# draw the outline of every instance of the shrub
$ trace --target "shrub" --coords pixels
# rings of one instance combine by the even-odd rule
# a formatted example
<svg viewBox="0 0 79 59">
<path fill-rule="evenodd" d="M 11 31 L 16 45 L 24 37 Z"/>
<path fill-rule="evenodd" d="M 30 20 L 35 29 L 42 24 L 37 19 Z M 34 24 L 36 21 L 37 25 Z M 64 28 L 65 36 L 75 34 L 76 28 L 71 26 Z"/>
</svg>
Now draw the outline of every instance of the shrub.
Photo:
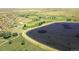
<svg viewBox="0 0 79 59">
<path fill-rule="evenodd" d="M 11 32 L 4 32 L 3 34 L 3 38 L 6 39 L 10 38 L 11 36 Z"/>
<path fill-rule="evenodd" d="M 38 21 L 40 19 L 33 19 L 33 21 Z"/>
<path fill-rule="evenodd" d="M 35 21 L 39 21 L 39 20 L 38 16 L 36 19 L 36 17 L 31 20 Z"/>
<path fill-rule="evenodd" d="M 25 45 L 25 42 L 23 41 L 22 40 L 21 45 Z"/>
<path fill-rule="evenodd" d="M 71 21 L 71 19 L 67 19 L 67 21 Z"/>
<path fill-rule="evenodd" d="M 45 21 L 43 21 L 39 23 L 39 26 L 45 23 Z"/>
<path fill-rule="evenodd" d="M 9 40 L 9 44 L 12 44 L 11 40 L 10 42 Z"/>
<path fill-rule="evenodd" d="M 55 15 L 54 17 L 53 15 L 53 19 L 56 19 Z"/>
<path fill-rule="evenodd" d="M 26 27 L 26 24 L 24 24 L 24 27 Z"/>
<path fill-rule="evenodd" d="M 25 15 L 23 13 L 22 15 L 18 15 L 21 17 L 25 17 Z"/>
<path fill-rule="evenodd" d="M 29 15 L 25 15 L 25 18 L 29 18 Z"/>
<path fill-rule="evenodd" d="M 24 30 L 28 27 L 26 26 L 28 25 L 24 24 L 23 29 Z"/>
<path fill-rule="evenodd" d="M 17 36 L 19 34 L 17 33 L 12 33 L 12 36 Z"/>
</svg>

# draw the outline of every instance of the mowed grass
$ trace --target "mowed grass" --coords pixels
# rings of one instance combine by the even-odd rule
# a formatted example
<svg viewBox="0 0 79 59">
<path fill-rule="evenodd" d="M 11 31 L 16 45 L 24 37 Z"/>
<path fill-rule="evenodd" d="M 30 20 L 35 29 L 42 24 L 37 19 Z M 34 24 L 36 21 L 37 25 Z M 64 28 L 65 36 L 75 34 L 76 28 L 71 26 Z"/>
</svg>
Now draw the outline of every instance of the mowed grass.
<svg viewBox="0 0 79 59">
<path fill-rule="evenodd" d="M 29 42 L 20 35 L 20 36 L 13 40 L 10 41 L 13 43 L 9 44 L 9 42 L 6 43 L 0 47 L 0 51 L 44 51 L 44 50 L 36 46 Z M 24 42 L 24 45 L 22 45 L 22 42 Z"/>
<path fill-rule="evenodd" d="M 7 39 L 2 38 L 4 37 L 0 37 L 0 45 L 4 42 L 11 40 L 17 37 L 13 37 L 13 36 Z"/>
<path fill-rule="evenodd" d="M 0 39 L 0 44 L 6 41 L 5 39 L 1 38 Z"/>
</svg>

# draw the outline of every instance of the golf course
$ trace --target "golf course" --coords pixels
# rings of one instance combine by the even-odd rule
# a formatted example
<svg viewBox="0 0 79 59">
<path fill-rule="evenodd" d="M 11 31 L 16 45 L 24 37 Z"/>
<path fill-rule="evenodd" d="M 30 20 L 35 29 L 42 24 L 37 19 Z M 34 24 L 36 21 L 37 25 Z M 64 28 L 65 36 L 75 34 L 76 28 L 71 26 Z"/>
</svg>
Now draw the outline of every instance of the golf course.
<svg viewBox="0 0 79 59">
<path fill-rule="evenodd" d="M 35 8 L 37 9 L 33 8 L 18 8 L 20 9 L 16 8 L 1 8 L 0 11 L 0 51 L 78 51 L 79 49 L 79 21 L 79 9 L 77 8 Z"/>
</svg>

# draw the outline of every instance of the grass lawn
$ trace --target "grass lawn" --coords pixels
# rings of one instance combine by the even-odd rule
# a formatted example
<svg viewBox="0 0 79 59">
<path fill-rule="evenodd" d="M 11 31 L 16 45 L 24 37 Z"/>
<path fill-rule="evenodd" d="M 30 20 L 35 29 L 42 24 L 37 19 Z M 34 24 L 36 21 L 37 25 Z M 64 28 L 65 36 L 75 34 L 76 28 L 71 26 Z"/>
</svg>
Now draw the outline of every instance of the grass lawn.
<svg viewBox="0 0 79 59">
<path fill-rule="evenodd" d="M 0 39 L 0 44 L 8 40 L 1 38 Z"/>
<path fill-rule="evenodd" d="M 40 51 L 44 50 L 40 48 L 36 46 L 35 46 L 31 43 L 29 42 L 20 35 L 20 36 L 16 38 L 13 40 L 10 41 L 13 43 L 9 44 L 9 42 L 6 43 L 0 47 L 0 50 L 3 51 Z M 21 45 L 22 42 L 24 42 L 24 45 Z"/>
</svg>

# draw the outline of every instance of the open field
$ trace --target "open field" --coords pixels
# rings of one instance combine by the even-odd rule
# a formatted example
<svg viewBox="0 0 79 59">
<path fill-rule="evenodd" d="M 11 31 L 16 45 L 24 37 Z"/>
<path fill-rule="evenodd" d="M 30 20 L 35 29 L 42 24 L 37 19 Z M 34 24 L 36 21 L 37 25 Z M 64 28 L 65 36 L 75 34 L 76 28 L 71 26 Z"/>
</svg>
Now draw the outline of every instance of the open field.
<svg viewBox="0 0 79 59">
<path fill-rule="evenodd" d="M 50 8 L 52 9 L 48 8 L 44 9 L 42 8 L 38 9 L 40 8 L 36 9 L 31 8 L 25 9 L 14 9 L 16 8 L 10 9 L 6 9 L 7 8 L 3 9 L 0 9 L 0 51 L 43 51 L 47 50 L 45 51 L 49 50 L 47 51 L 52 50 L 57 50 L 59 49 L 51 48 L 52 47 L 45 45 L 47 44 L 42 44 L 38 41 L 34 41 L 36 40 L 31 37 L 30 36 L 30 39 L 28 35 L 26 35 L 26 31 L 33 30 L 31 29 L 39 28 L 44 26 L 48 26 L 48 24 L 58 22 L 71 22 L 69 23 L 73 22 L 77 22 L 78 24 L 79 20 L 79 9 L 73 9 L 75 8 L 69 9 L 64 9 L 60 8 L 56 9 L 57 8 Z M 44 39 L 46 37 L 47 40 L 48 37 L 47 36 L 44 37 L 43 35 Z M 56 29 L 59 30 L 59 29 L 60 28 Z M 35 34 L 34 32 L 33 36 Z M 42 37 L 41 40 L 43 40 Z M 47 35 L 46 33 L 45 35 Z"/>
</svg>

